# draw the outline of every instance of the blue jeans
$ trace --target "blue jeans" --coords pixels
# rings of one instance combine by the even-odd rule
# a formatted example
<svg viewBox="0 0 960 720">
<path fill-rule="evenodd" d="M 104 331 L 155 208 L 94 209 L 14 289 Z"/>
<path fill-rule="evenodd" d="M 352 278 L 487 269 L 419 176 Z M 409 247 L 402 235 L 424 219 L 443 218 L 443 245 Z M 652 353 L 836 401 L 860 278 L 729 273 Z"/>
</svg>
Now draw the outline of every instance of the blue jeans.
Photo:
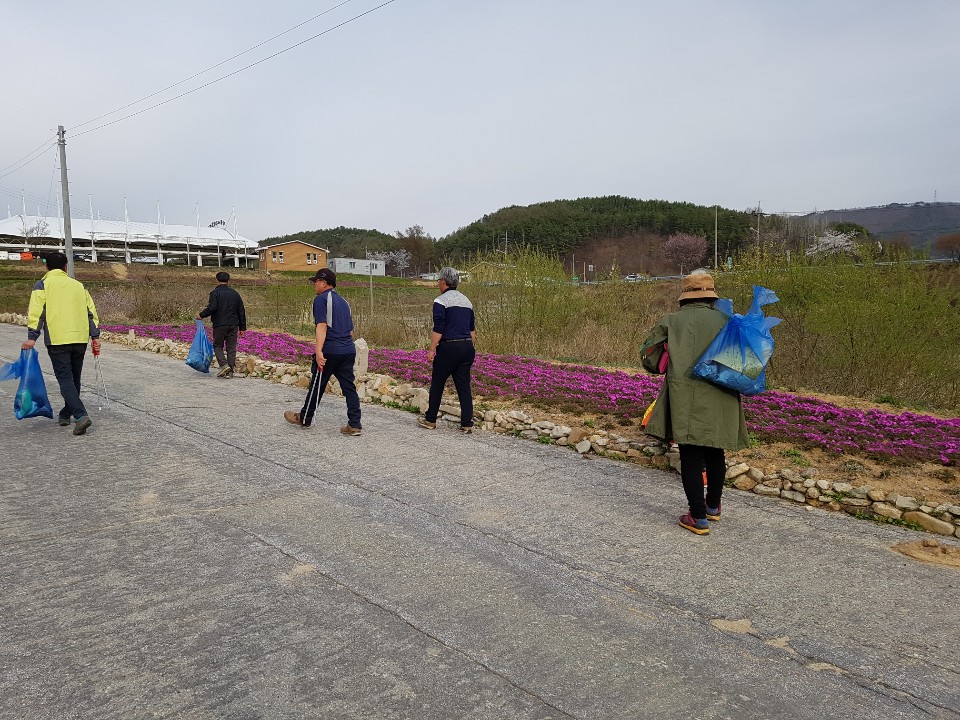
<svg viewBox="0 0 960 720">
<path fill-rule="evenodd" d="M 80 398 L 81 382 L 81 375 L 87 343 L 77 343 L 75 344 L 51 345 L 47 348 L 60 391 L 66 405 L 59 413 L 60 419 L 67 419 L 71 416 L 75 419 L 80 419 L 88 414 Z"/>
</svg>

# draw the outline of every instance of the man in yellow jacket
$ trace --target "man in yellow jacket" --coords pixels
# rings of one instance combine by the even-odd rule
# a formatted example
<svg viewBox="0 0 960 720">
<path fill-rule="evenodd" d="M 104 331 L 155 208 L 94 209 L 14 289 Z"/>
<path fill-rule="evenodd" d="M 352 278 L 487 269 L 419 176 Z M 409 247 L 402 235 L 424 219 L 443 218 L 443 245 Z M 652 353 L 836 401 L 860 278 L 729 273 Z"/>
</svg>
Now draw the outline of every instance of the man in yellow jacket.
<svg viewBox="0 0 960 720">
<path fill-rule="evenodd" d="M 94 353 L 99 353 L 99 319 L 92 298 L 82 284 L 65 273 L 68 258 L 60 252 L 44 256 L 48 272 L 35 284 L 30 297 L 28 316 L 28 338 L 22 345 L 22 349 L 32 349 L 42 332 L 65 405 L 57 417 L 60 426 L 69 426 L 71 415 L 76 422 L 73 435 L 83 435 L 92 423 L 80 398 L 81 375 L 87 342 L 91 342 Z"/>
</svg>

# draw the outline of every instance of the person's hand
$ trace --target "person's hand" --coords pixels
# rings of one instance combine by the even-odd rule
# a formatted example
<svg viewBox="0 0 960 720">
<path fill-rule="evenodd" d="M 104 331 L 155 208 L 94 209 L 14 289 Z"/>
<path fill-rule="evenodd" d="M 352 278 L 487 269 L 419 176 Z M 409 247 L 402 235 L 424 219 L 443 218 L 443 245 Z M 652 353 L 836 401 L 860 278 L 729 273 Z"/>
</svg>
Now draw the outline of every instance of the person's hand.
<svg viewBox="0 0 960 720">
<path fill-rule="evenodd" d="M 22 343 L 21 349 L 28 350 L 33 349 L 35 345 L 35 341 L 28 339 Z"/>
<path fill-rule="evenodd" d="M 319 348 L 315 354 L 317 364 L 319 367 L 323 367 L 325 365 L 326 359 L 321 350 Z"/>
<path fill-rule="evenodd" d="M 427 351 L 427 358 L 429 362 L 433 362 L 433 361 L 435 357 L 436 353 L 435 349 L 432 348 Z"/>
<path fill-rule="evenodd" d="M 100 354 L 101 346 L 101 342 L 97 339 L 92 339 L 91 342 L 92 351 L 95 356 Z"/>
<path fill-rule="evenodd" d="M 203 318 L 198 314 L 195 317 L 196 320 L 201 320 L 201 322 Z"/>
<path fill-rule="evenodd" d="M 244 330 L 239 330 L 238 333 L 241 337 L 246 331 Z"/>
</svg>

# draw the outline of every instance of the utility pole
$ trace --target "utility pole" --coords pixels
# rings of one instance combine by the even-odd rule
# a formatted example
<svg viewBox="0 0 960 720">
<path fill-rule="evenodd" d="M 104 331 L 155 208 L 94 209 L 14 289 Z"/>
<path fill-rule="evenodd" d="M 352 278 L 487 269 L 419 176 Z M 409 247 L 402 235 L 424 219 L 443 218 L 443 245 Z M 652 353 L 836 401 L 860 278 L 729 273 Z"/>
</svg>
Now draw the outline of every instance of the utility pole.
<svg viewBox="0 0 960 720">
<path fill-rule="evenodd" d="M 68 261 L 67 272 L 70 277 L 75 277 L 73 252 L 71 218 L 65 144 L 65 130 L 61 124 L 58 128 L 58 141 L 60 157 L 64 223 L 64 238 L 65 252 Z"/>
<path fill-rule="evenodd" d="M 95 226 L 92 202 L 92 193 L 88 193 L 90 216 L 91 230 L 90 228 L 91 246 L 91 255 L 90 257 L 92 262 L 97 262 L 97 257 L 95 245 Z"/>
<path fill-rule="evenodd" d="M 715 225 L 714 260 L 714 273 L 718 272 L 718 207 L 719 206 L 715 205 Z"/>
<path fill-rule="evenodd" d="M 758 247 L 760 246 L 760 233 L 761 211 L 761 205 L 758 200 L 757 214 L 758 218 L 757 223 L 757 238 L 756 242 Z"/>
</svg>

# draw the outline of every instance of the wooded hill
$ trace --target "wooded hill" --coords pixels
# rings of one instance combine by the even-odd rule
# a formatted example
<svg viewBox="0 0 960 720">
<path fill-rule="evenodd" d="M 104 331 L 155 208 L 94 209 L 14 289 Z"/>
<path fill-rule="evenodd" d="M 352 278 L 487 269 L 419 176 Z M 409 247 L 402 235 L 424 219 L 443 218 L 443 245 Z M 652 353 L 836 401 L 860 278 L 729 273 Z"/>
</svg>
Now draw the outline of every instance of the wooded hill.
<svg viewBox="0 0 960 720">
<path fill-rule="evenodd" d="M 367 252 L 378 252 L 396 249 L 398 238 L 379 231 L 341 226 L 336 228 L 305 231 L 283 236 L 265 238 L 258 243 L 262 247 L 282 242 L 297 241 L 330 250 L 330 257 L 347 257 L 364 258 Z"/>
<path fill-rule="evenodd" d="M 479 251 L 487 251 L 518 243 L 527 244 L 563 258 L 591 240 L 655 234 L 665 238 L 677 232 L 714 238 L 714 208 L 687 203 L 636 199 L 619 196 L 602 197 L 552 201 L 525 206 L 513 206 L 501 209 L 439 240 L 435 246 L 439 257 L 460 257 Z M 734 252 L 750 239 L 751 221 L 756 222 L 755 216 L 749 213 L 720 208 L 717 212 L 719 250 L 725 255 Z"/>
</svg>

